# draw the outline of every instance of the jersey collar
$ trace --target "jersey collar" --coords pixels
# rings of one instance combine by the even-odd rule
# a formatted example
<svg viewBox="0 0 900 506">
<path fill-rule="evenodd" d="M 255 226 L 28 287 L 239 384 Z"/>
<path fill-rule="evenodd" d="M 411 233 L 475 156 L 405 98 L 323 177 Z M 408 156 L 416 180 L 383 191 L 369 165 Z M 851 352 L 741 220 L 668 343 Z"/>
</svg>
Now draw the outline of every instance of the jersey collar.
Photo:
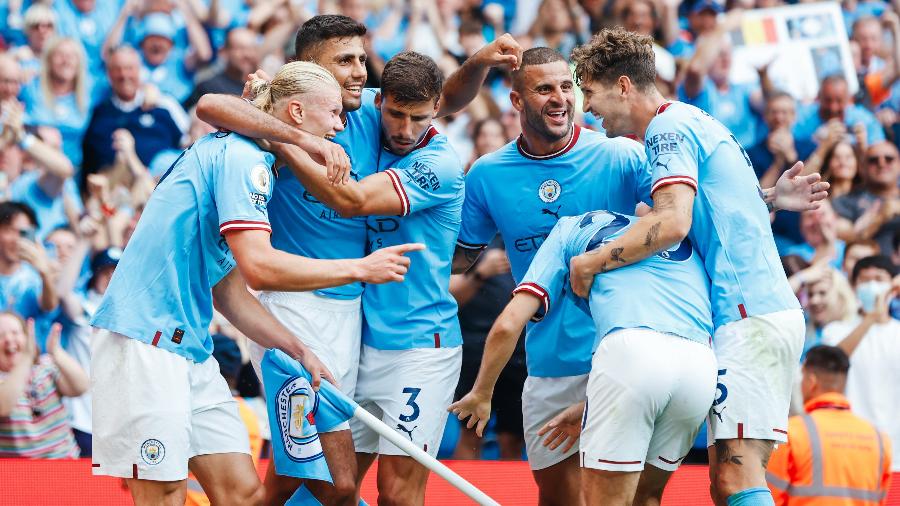
<svg viewBox="0 0 900 506">
<path fill-rule="evenodd" d="M 661 114 L 673 104 L 673 102 L 669 101 L 667 101 L 659 106 L 656 111 L 655 115 L 657 115 Z"/>
<path fill-rule="evenodd" d="M 520 154 L 527 158 L 535 160 L 544 160 L 554 158 L 562 155 L 566 153 L 574 147 L 580 135 L 581 128 L 579 125 L 575 124 L 570 135 L 571 136 L 569 142 L 561 149 L 555 152 L 543 155 L 537 155 L 529 153 L 526 149 L 523 136 L 520 134 L 516 142 L 516 145 Z"/>
</svg>

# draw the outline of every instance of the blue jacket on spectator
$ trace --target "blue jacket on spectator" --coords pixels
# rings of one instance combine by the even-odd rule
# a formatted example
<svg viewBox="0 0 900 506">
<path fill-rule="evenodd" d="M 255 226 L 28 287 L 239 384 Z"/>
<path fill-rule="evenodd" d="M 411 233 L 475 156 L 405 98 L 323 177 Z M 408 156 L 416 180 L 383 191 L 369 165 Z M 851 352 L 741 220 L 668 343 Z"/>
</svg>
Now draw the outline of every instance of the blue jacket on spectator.
<svg viewBox="0 0 900 506">
<path fill-rule="evenodd" d="M 861 106 L 857 105 L 849 105 L 844 112 L 844 121 L 850 133 L 855 124 L 862 123 L 866 126 L 867 134 L 867 140 L 869 145 L 884 141 L 885 135 L 880 123 L 873 114 Z M 797 141 L 808 141 L 817 142 L 816 135 L 819 128 L 823 126 L 818 104 L 811 104 L 805 107 L 800 107 L 798 111 L 798 119 L 794 127 L 794 134 Z M 851 141 L 855 144 L 855 140 Z"/>
</svg>

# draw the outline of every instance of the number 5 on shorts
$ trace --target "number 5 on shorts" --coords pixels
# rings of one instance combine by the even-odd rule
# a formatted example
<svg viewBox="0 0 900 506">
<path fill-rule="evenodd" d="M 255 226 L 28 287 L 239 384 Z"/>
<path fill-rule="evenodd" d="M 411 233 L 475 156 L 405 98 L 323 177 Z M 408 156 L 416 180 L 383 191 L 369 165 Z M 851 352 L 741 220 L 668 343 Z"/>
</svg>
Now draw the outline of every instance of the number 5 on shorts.
<svg viewBox="0 0 900 506">
<path fill-rule="evenodd" d="M 717 406 L 726 400 L 728 394 L 728 390 L 726 386 L 721 379 L 726 373 L 728 369 L 722 369 L 717 371 L 718 378 L 716 388 L 716 397 L 713 403 L 713 406 Z"/>
<path fill-rule="evenodd" d="M 402 393 L 411 395 L 405 404 L 413 409 L 411 415 L 400 415 L 399 417 L 400 421 L 407 423 L 416 420 L 420 414 L 420 407 L 415 401 L 421 390 L 420 388 L 406 387 L 402 389 Z"/>
</svg>

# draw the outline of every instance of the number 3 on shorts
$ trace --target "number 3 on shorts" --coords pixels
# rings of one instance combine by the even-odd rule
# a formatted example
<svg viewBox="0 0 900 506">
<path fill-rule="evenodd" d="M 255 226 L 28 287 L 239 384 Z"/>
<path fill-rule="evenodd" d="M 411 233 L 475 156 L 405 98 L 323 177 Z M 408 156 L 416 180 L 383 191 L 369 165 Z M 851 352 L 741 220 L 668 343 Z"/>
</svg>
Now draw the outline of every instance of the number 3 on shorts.
<svg viewBox="0 0 900 506">
<path fill-rule="evenodd" d="M 402 413 L 399 417 L 400 421 L 407 423 L 416 420 L 420 414 L 420 407 L 415 401 L 421 390 L 420 388 L 406 387 L 402 389 L 402 393 L 411 395 L 405 404 L 413 409 L 411 415 L 404 415 Z"/>
</svg>

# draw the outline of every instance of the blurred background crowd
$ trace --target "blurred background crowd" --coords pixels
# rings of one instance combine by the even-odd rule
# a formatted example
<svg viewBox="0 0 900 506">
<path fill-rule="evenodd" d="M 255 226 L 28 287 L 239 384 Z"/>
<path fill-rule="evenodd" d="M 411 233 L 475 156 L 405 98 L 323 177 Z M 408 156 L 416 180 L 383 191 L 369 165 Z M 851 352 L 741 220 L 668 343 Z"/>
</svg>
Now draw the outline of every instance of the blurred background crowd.
<svg viewBox="0 0 900 506">
<path fill-rule="evenodd" d="M 734 80 L 735 31 L 753 10 L 795 4 L 775 0 L 48 0 L 6 0 L 0 4 L 0 312 L 0 455 L 55 458 L 90 455 L 91 416 L 88 386 L 90 320 L 153 186 L 184 148 L 213 129 L 195 116 L 193 108 L 202 93 L 240 94 L 247 75 L 260 67 L 271 74 L 290 57 L 296 28 L 316 13 L 342 13 L 367 25 L 368 86 L 377 88 L 385 60 L 407 48 L 432 56 L 447 76 L 486 43 L 509 31 L 524 48 L 547 45 L 567 55 L 600 28 L 617 25 L 654 37 L 659 88 L 666 96 L 699 106 L 728 126 L 745 148 L 763 188 L 771 185 L 798 159 L 832 183 L 831 197 L 821 209 L 803 213 L 777 212 L 772 223 L 785 270 L 807 314 L 806 350 L 820 343 L 840 346 L 852 359 L 847 391 L 854 410 L 900 442 L 900 299 L 884 295 L 900 264 L 900 1 L 840 1 L 840 40 L 849 40 L 850 72 L 812 72 L 791 78 L 815 83 L 815 95 L 801 98 L 780 89 L 768 64 L 755 65 L 753 80 Z M 450 286 L 459 303 L 465 355 L 459 392 L 468 392 L 478 367 L 486 333 L 514 287 L 501 241 L 496 241 L 468 276 L 454 276 Z M 435 123 L 467 164 L 519 135 L 519 120 L 509 101 L 510 76 L 495 68 L 477 98 L 466 110 Z M 521 348 L 497 385 L 495 418 L 485 442 L 450 422 L 441 456 L 461 458 L 522 458 L 520 391 L 526 374 Z M 248 365 L 244 338 L 220 318 L 214 325 L 217 360 L 242 402 L 242 412 L 260 442 L 269 437 L 258 386 Z M 598 120 L 578 114 L 576 122 L 599 130 Z"/>
</svg>

